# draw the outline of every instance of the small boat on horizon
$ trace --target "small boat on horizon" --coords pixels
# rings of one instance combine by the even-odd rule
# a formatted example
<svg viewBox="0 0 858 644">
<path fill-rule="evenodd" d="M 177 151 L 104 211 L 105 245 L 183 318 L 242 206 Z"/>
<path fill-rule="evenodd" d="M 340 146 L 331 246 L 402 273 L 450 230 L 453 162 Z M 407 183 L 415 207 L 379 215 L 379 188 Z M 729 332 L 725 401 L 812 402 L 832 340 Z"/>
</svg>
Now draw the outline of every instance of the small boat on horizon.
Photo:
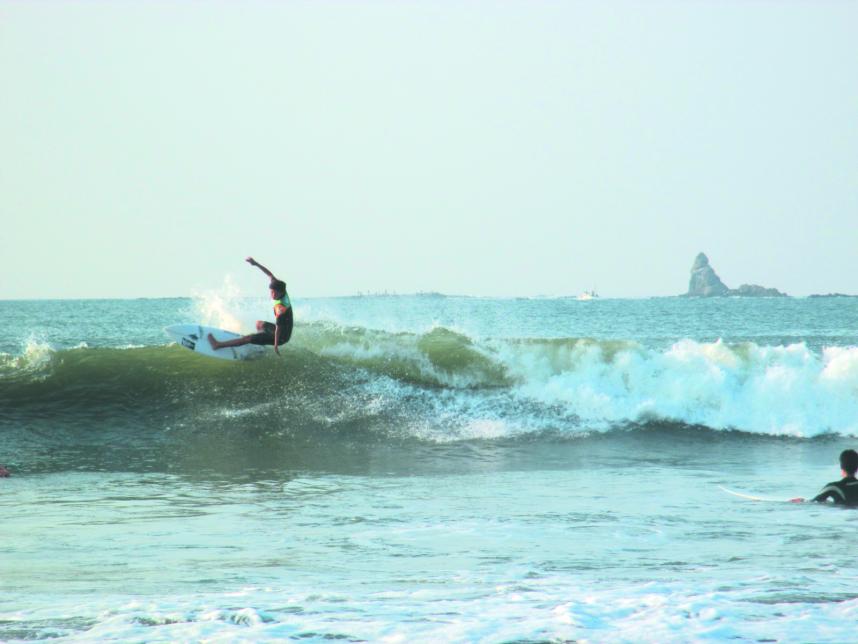
<svg viewBox="0 0 858 644">
<path fill-rule="evenodd" d="M 591 291 L 586 291 L 578 296 L 576 300 L 582 301 L 586 301 L 599 298 L 599 296 L 594 289 L 590 290 Z"/>
</svg>

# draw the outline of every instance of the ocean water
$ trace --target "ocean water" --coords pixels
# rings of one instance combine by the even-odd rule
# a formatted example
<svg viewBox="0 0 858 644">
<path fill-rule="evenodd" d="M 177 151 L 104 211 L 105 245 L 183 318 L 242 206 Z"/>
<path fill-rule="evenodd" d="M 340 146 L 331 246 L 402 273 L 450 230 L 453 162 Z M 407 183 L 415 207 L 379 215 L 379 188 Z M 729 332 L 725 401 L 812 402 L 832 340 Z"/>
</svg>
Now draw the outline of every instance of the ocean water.
<svg viewBox="0 0 858 644">
<path fill-rule="evenodd" d="M 858 512 L 813 504 L 751 502 L 723 493 L 719 485 L 780 499 L 813 495 L 824 483 L 839 478 L 838 452 L 858 444 L 858 299 L 660 299 L 642 300 L 492 299 L 435 296 L 296 299 L 296 332 L 281 356 L 241 363 L 210 360 L 168 343 L 164 325 L 195 321 L 246 331 L 270 315 L 268 302 L 214 293 L 198 299 L 95 301 L 0 301 L 0 462 L 13 472 L 0 486 L 0 641 L 253 641 L 516 642 L 854 641 L 858 614 L 858 563 L 851 548 Z"/>
</svg>

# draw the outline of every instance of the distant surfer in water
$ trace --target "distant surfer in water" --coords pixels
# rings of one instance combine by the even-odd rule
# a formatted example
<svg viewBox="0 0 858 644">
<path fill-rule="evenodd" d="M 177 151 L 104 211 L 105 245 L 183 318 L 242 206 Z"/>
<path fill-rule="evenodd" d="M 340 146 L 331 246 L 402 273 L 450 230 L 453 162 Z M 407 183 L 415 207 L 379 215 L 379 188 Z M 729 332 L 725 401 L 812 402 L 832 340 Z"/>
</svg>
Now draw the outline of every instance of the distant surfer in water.
<svg viewBox="0 0 858 644">
<path fill-rule="evenodd" d="M 858 470 L 858 454 L 855 450 L 847 449 L 840 454 L 841 473 L 844 477 L 839 481 L 828 483 L 817 496 L 810 500 L 814 502 L 825 502 L 831 498 L 835 504 L 850 506 L 858 506 L 858 479 L 854 476 Z M 804 498 L 799 497 L 790 500 L 794 502 L 804 502 Z"/>
<path fill-rule="evenodd" d="M 257 267 L 270 278 L 269 286 L 271 299 L 273 299 L 275 323 L 264 321 L 256 321 L 257 333 L 243 336 L 234 340 L 218 341 L 209 333 L 208 339 L 213 349 L 218 349 L 249 344 L 268 346 L 273 345 L 275 353 L 280 356 L 279 348 L 290 340 L 293 327 L 293 313 L 285 282 L 275 277 L 267 268 L 255 261 L 254 257 L 249 257 L 245 260 L 253 266 Z"/>
<path fill-rule="evenodd" d="M 0 465 L 0 478 L 4 478 L 9 477 L 11 476 L 10 472 L 4 467 Z"/>
</svg>

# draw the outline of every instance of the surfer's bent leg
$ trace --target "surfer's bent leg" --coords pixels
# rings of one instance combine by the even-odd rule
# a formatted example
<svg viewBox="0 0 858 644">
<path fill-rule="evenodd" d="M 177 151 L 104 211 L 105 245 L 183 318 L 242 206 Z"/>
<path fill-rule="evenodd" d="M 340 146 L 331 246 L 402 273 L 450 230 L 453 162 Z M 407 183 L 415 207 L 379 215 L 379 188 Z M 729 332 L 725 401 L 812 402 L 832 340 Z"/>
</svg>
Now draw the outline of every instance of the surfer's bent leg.
<svg viewBox="0 0 858 644">
<path fill-rule="evenodd" d="M 226 341 L 218 341 L 209 333 L 208 339 L 213 349 L 217 349 L 251 344 L 265 346 L 274 344 L 274 339 L 275 325 L 269 322 L 258 321 L 256 325 L 257 333 Z M 288 336 L 280 343 L 283 344 L 288 340 Z"/>
<path fill-rule="evenodd" d="M 273 329 L 274 325 L 270 323 L 262 321 L 256 321 L 256 328 L 258 333 L 240 337 L 233 340 L 223 341 L 216 340 L 211 333 L 207 336 L 212 349 L 218 349 L 245 345 L 250 343 L 255 344 L 266 344 L 260 340 L 261 337 L 266 336 L 268 331 L 273 336 Z M 271 327 L 270 332 L 268 327 Z"/>
<path fill-rule="evenodd" d="M 251 344 L 263 346 L 269 346 L 274 344 L 275 325 L 273 323 L 259 321 L 257 324 L 258 333 L 248 336 Z"/>
<path fill-rule="evenodd" d="M 249 335 L 234 339 L 235 340 L 221 341 L 217 341 L 210 332 L 208 335 L 208 339 L 212 349 L 219 349 L 244 345 L 250 343 L 253 337 Z"/>
</svg>

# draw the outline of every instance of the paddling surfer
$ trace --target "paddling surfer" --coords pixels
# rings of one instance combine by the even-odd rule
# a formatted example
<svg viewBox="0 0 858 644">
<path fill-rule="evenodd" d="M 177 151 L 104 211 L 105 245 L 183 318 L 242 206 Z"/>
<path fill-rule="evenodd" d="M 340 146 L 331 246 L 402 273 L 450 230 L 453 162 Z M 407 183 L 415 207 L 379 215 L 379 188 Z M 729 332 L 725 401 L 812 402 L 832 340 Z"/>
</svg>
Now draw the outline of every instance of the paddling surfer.
<svg viewBox="0 0 858 644">
<path fill-rule="evenodd" d="M 213 349 L 218 349 L 249 344 L 266 346 L 273 345 L 275 353 L 280 356 L 279 347 L 288 342 L 291 336 L 293 325 L 293 313 L 285 282 L 275 277 L 273 273 L 264 266 L 255 261 L 254 257 L 249 257 L 245 260 L 252 266 L 257 267 L 269 277 L 270 296 L 273 302 L 276 323 L 261 321 L 256 322 L 257 333 L 226 341 L 217 341 L 212 334 L 208 334 L 208 339 Z"/>
<path fill-rule="evenodd" d="M 844 477 L 839 481 L 828 483 L 817 496 L 810 500 L 814 502 L 825 502 L 831 498 L 835 504 L 849 506 L 858 506 L 858 479 L 854 476 L 858 470 L 858 454 L 855 450 L 847 449 L 840 454 L 841 473 Z M 792 502 L 804 502 L 804 498 L 791 499 Z"/>
</svg>

